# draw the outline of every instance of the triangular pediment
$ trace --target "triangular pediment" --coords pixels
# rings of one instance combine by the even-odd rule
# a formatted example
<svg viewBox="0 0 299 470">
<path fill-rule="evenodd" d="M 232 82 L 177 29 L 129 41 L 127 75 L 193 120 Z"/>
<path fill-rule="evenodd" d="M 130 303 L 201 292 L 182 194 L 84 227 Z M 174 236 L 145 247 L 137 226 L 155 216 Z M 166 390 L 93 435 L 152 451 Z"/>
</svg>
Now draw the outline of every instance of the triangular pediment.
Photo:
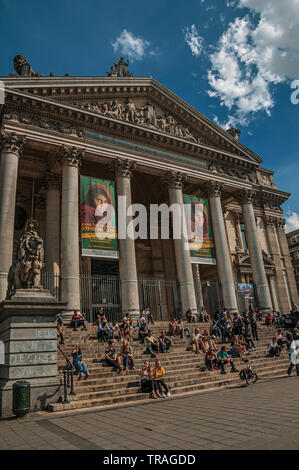
<svg viewBox="0 0 299 470">
<path fill-rule="evenodd" d="M 194 144 L 198 143 L 219 151 L 226 152 L 250 163 L 257 165 L 261 164 L 261 159 L 240 142 L 158 82 L 152 78 L 134 77 L 27 77 L 2 77 L 7 89 L 14 89 L 58 103 L 86 112 L 131 124 L 187 141 Z"/>
</svg>

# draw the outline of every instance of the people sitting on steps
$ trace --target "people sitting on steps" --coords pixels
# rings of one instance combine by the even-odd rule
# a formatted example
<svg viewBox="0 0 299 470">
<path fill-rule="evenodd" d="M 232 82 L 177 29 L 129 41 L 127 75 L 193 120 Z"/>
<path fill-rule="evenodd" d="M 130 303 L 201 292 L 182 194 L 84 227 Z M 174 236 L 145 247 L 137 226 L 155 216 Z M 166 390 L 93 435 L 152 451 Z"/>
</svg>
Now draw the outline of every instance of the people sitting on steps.
<svg viewBox="0 0 299 470">
<path fill-rule="evenodd" d="M 146 307 L 144 311 L 142 313 L 144 316 L 148 324 L 149 324 L 149 322 L 152 324 L 154 324 L 154 321 L 152 312 L 151 312 L 149 307 Z"/>
<path fill-rule="evenodd" d="M 128 340 L 124 340 L 121 350 L 121 352 L 123 359 L 124 371 L 127 371 L 129 364 L 131 368 L 131 370 L 136 370 L 133 354 L 133 350 L 131 345 L 129 344 Z"/>
<path fill-rule="evenodd" d="M 156 368 L 155 366 L 153 377 L 156 382 L 158 390 L 159 395 L 164 398 L 169 397 L 170 397 L 170 393 L 169 388 L 166 384 L 165 381 L 165 369 L 163 368 L 160 360 L 157 360 L 156 363 Z M 162 390 L 162 386 L 165 392 L 165 394 Z"/>
<path fill-rule="evenodd" d="M 172 318 L 172 319 L 169 323 L 169 335 L 174 336 L 178 335 L 180 332 L 180 328 L 176 319 L 177 318 Z"/>
<path fill-rule="evenodd" d="M 201 350 L 204 354 L 207 352 L 207 348 L 205 344 L 204 345 L 203 337 L 200 333 L 200 332 L 199 328 L 195 328 L 194 334 L 192 335 L 191 344 L 192 344 L 196 354 L 198 354 Z"/>
<path fill-rule="evenodd" d="M 149 361 L 145 361 L 143 366 L 140 372 L 140 376 L 141 388 L 142 393 L 151 393 L 151 397 L 155 399 L 159 397 L 159 394 L 157 385 L 157 381 L 153 380 L 153 371 L 150 365 Z"/>
<path fill-rule="evenodd" d="M 198 315 L 198 319 L 202 322 L 210 322 L 211 318 L 206 309 L 205 306 L 202 306 Z"/>
<path fill-rule="evenodd" d="M 79 346 L 76 346 L 73 351 L 72 353 L 73 361 L 73 365 L 75 369 L 79 372 L 79 375 L 78 380 L 79 380 L 83 377 L 85 372 L 85 378 L 87 379 L 90 375 L 86 364 L 83 360 L 83 356 L 81 350 Z"/>
<path fill-rule="evenodd" d="M 196 322 L 196 317 L 195 312 L 194 314 L 191 308 L 189 308 L 186 312 L 186 319 L 188 323 Z"/>
<path fill-rule="evenodd" d="M 226 374 L 225 367 L 225 365 L 229 363 L 231 366 L 231 372 L 238 372 L 238 371 L 235 367 L 234 363 L 231 358 L 229 358 L 228 354 L 226 351 L 226 346 L 222 346 L 220 351 L 217 354 L 218 366 L 219 366 L 221 370 L 221 374 Z"/>
<path fill-rule="evenodd" d="M 96 324 L 98 325 L 104 321 L 107 321 L 107 319 L 104 312 L 103 307 L 99 307 L 99 308 L 96 320 Z"/>
<path fill-rule="evenodd" d="M 127 318 L 125 317 L 123 320 L 123 321 L 120 326 L 120 333 L 121 341 L 125 341 L 123 340 L 126 339 L 131 340 L 132 338 L 132 329 L 131 329 Z"/>
<path fill-rule="evenodd" d="M 271 342 L 270 340 L 268 351 L 268 355 L 271 357 L 276 357 L 280 356 L 281 350 L 281 348 L 278 343 L 277 340 L 276 336 L 273 336 Z"/>
<path fill-rule="evenodd" d="M 190 328 L 188 327 L 184 327 L 184 325 L 183 321 L 181 317 L 179 317 L 177 321 L 177 334 L 180 335 L 181 339 L 182 337 L 183 339 L 186 332 L 188 335 L 188 337 L 192 337 L 191 336 Z"/>
<path fill-rule="evenodd" d="M 211 349 L 210 349 L 206 352 L 205 357 L 205 364 L 209 371 L 218 370 L 219 368 L 217 365 L 217 358 L 215 352 Z"/>
<path fill-rule="evenodd" d="M 159 348 L 160 352 L 165 353 L 169 352 L 170 349 L 173 345 L 173 341 L 169 338 L 167 336 L 165 331 L 162 331 L 160 337 L 158 338 L 159 344 Z"/>
<path fill-rule="evenodd" d="M 140 340 L 142 345 L 145 341 L 145 338 L 148 334 L 150 330 L 145 320 L 144 321 L 143 323 L 139 323 L 138 332 L 138 337 Z"/>
<path fill-rule="evenodd" d="M 217 348 L 216 344 L 214 340 L 211 336 L 208 330 L 209 329 L 205 329 L 203 333 L 202 340 L 204 343 L 206 347 L 206 349 L 215 351 L 216 352 L 217 352 Z"/>
<path fill-rule="evenodd" d="M 113 331 L 112 330 L 109 326 L 107 322 L 108 321 L 103 320 L 98 326 L 97 336 L 99 341 L 103 340 L 105 342 L 109 341 L 111 339 Z"/>
<path fill-rule="evenodd" d="M 147 336 L 145 338 L 146 349 L 146 353 L 152 354 L 151 355 L 152 358 L 156 358 L 158 353 L 159 353 L 159 342 L 153 335 L 152 331 L 149 331 Z"/>
<path fill-rule="evenodd" d="M 268 312 L 268 313 L 265 318 L 265 325 L 270 326 L 270 327 L 275 326 L 275 317 L 272 312 Z"/>
<path fill-rule="evenodd" d="M 83 330 L 87 331 L 87 326 L 86 328 L 84 317 L 79 311 L 75 310 L 73 315 L 72 318 L 70 326 L 74 328 L 74 331 L 77 331 L 78 326 L 82 326 L 82 332 Z"/>
<path fill-rule="evenodd" d="M 116 352 L 113 341 L 109 341 L 108 344 L 108 348 L 105 352 L 105 358 L 106 362 L 109 366 L 114 367 L 120 374 L 122 370 L 121 367 L 122 363 L 122 359 Z"/>
</svg>

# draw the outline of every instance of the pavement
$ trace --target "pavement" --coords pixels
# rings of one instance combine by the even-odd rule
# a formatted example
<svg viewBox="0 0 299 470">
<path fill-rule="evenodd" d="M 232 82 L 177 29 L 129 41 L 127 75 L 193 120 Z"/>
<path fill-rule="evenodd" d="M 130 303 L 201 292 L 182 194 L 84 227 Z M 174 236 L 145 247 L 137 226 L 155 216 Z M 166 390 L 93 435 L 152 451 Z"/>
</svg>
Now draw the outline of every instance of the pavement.
<svg viewBox="0 0 299 470">
<path fill-rule="evenodd" d="M 295 376 L 258 382 L 247 387 L 242 386 L 213 392 L 201 393 L 186 397 L 155 400 L 151 403 L 121 407 L 109 410 L 94 411 L 70 412 L 59 415 L 44 412 L 31 414 L 22 418 L 0 419 L 0 450 L 7 450 L 299 450 L 299 378 Z"/>
</svg>

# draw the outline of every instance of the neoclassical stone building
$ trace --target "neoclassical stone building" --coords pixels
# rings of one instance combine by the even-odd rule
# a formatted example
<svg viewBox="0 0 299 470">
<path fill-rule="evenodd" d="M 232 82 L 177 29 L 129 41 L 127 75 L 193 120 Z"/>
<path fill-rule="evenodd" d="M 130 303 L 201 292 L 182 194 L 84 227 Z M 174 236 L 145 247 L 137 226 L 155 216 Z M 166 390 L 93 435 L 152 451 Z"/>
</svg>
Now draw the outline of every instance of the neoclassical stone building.
<svg viewBox="0 0 299 470">
<path fill-rule="evenodd" d="M 134 77 L 127 71 L 128 64 L 122 59 L 113 65 L 107 76 L 97 77 L 45 77 L 34 71 L 24 57 L 18 56 L 14 60 L 15 73 L 0 78 L 5 83 L 5 104 L 1 105 L 0 228 L 0 301 L 6 297 L 7 274 L 13 258 L 14 248 L 28 220 L 34 220 L 45 243 L 46 263 L 45 272 L 54 273 L 59 281 L 61 300 L 67 302 L 69 312 L 88 304 L 94 307 L 107 302 L 106 294 L 95 300 L 106 276 L 111 285 L 120 279 L 119 301 L 107 300 L 123 311 L 137 312 L 158 295 L 156 303 L 165 318 L 190 307 L 195 312 L 204 301 L 214 308 L 215 289 L 208 295 L 208 287 L 217 286 L 218 302 L 234 312 L 241 308 L 236 284 L 255 284 L 255 303 L 263 310 L 289 311 L 292 302 L 298 301 L 295 279 L 284 228 L 281 206 L 291 195 L 275 186 L 273 172 L 262 167 L 262 159 L 239 141 L 239 132 L 236 128 L 225 131 L 154 79 L 145 77 Z M 184 240 L 136 240 L 126 239 L 118 240 L 118 257 L 94 257 L 85 253 L 80 240 L 80 175 L 114 181 L 117 196 L 126 196 L 128 205 L 132 202 L 144 204 L 183 203 L 183 194 L 206 198 L 210 213 L 217 262 L 207 264 L 194 258 L 183 247 Z"/>
</svg>

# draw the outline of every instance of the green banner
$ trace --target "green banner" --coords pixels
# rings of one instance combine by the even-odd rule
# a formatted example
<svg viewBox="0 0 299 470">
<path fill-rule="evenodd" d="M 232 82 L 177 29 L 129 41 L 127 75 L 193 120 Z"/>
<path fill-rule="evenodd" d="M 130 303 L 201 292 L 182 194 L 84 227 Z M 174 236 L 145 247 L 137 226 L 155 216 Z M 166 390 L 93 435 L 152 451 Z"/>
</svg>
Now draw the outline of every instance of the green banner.
<svg viewBox="0 0 299 470">
<path fill-rule="evenodd" d="M 98 179 L 86 176 L 81 176 L 81 203 L 80 207 L 81 217 L 81 227 L 82 255 L 103 258 L 119 258 L 117 239 L 116 217 L 115 194 L 115 186 L 114 181 Z"/>
<path fill-rule="evenodd" d="M 189 210 L 186 209 L 186 220 L 187 224 L 188 238 L 191 260 L 192 263 L 205 264 L 216 264 L 215 248 L 214 243 L 209 209 L 208 200 L 206 199 L 184 194 L 183 196 L 184 204 L 189 206 Z"/>
</svg>

